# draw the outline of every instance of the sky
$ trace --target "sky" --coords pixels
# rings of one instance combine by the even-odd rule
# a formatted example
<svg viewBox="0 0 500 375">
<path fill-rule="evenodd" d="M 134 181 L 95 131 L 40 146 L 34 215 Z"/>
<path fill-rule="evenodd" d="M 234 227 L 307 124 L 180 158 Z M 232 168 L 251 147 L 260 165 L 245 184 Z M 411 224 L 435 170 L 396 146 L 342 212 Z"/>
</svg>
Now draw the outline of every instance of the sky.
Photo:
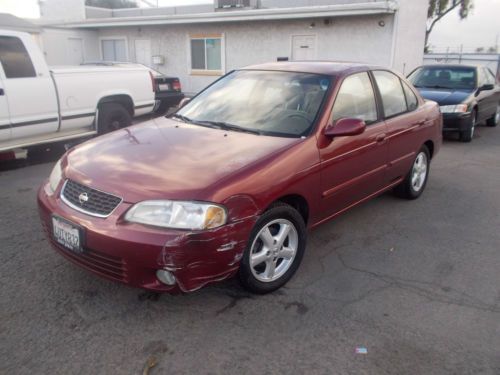
<svg viewBox="0 0 500 375">
<path fill-rule="evenodd" d="M 500 51 L 500 0 L 474 0 L 474 9 L 466 20 L 460 20 L 457 11 L 451 12 L 436 24 L 430 36 L 429 42 L 435 52 L 444 51 L 449 48 L 450 52 L 460 50 L 461 47 L 464 52 L 472 52 L 478 47 L 483 47 L 486 49 L 493 46 L 498 43 Z M 38 0 L 0 0 L 0 12 L 6 12 L 11 13 L 20 17 L 35 18 L 39 17 Z M 210 3 L 214 0 L 158 0 L 159 6 L 196 4 L 203 3 Z M 155 5 L 157 0 L 147 0 Z"/>
</svg>

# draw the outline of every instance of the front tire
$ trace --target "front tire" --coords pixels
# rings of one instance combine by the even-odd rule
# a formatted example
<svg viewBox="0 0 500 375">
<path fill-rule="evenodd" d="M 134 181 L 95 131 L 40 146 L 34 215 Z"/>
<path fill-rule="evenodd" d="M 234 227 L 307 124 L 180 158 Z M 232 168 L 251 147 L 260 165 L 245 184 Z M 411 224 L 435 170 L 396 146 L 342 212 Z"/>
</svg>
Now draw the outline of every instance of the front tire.
<svg viewBox="0 0 500 375">
<path fill-rule="evenodd" d="M 430 167 L 430 154 L 427 146 L 423 145 L 417 154 L 410 170 L 404 181 L 394 189 L 395 194 L 399 197 L 412 200 L 418 198 L 423 192 L 426 186 Z"/>
<path fill-rule="evenodd" d="M 500 103 L 498 103 L 497 106 L 495 114 L 490 118 L 486 120 L 486 125 L 490 127 L 496 127 L 500 122 Z"/>
<path fill-rule="evenodd" d="M 471 140 L 473 139 L 476 123 L 476 112 L 474 109 L 471 114 L 471 117 L 469 125 L 467 129 L 461 132 L 460 133 L 460 141 L 467 143 L 472 141 Z"/>
<path fill-rule="evenodd" d="M 289 281 L 299 267 L 305 250 L 307 233 L 305 223 L 299 212 L 289 205 L 281 202 L 275 204 L 261 216 L 255 225 L 251 233 L 250 238 L 241 261 L 238 275 L 241 283 L 246 289 L 254 293 L 263 294 L 271 292 L 281 287 Z"/>
<path fill-rule="evenodd" d="M 99 135 L 108 133 L 131 125 L 132 121 L 130 114 L 125 107 L 120 104 L 116 103 L 104 103 L 99 107 L 98 122 L 98 133 Z"/>
</svg>

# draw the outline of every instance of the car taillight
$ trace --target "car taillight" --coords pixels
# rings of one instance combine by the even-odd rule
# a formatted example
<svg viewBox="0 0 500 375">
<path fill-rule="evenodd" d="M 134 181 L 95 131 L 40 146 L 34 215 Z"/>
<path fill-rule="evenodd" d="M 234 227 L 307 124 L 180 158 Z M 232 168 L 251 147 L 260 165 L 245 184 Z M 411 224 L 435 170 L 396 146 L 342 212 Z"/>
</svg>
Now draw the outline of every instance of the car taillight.
<svg viewBox="0 0 500 375">
<path fill-rule="evenodd" d="M 173 80 L 172 86 L 173 90 L 177 91 L 181 91 L 181 86 L 180 81 L 176 80 L 174 82 Z"/>
<path fill-rule="evenodd" d="M 152 87 L 152 91 L 155 92 L 157 91 L 157 86 L 153 75 L 151 71 L 149 71 L 149 73 L 151 81 Z"/>
</svg>

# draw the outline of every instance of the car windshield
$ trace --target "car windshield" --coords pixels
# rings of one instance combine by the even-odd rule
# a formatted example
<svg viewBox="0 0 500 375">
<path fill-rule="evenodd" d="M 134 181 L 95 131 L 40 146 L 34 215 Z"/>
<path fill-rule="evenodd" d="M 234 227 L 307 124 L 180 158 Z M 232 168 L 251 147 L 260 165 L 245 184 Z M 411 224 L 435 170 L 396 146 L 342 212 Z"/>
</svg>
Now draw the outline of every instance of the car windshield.
<svg viewBox="0 0 500 375">
<path fill-rule="evenodd" d="M 476 86 L 476 71 L 474 68 L 464 67 L 438 67 L 428 66 L 419 68 L 412 73 L 408 78 L 415 87 L 436 88 L 473 90 Z"/>
<path fill-rule="evenodd" d="M 330 77 L 316 74 L 274 71 L 259 71 L 243 70 L 231 73 L 208 88 L 196 97 L 173 116 L 196 124 L 223 128 L 229 130 L 245 131 L 265 135 L 292 137 L 299 137 L 309 134 L 331 81 Z"/>
</svg>

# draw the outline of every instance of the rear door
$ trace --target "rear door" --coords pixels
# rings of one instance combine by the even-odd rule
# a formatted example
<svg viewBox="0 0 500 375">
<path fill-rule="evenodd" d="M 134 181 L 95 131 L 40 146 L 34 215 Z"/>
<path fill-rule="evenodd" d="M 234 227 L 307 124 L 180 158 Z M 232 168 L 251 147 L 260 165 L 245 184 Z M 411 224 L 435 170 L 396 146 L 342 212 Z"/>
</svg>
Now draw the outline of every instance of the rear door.
<svg viewBox="0 0 500 375">
<path fill-rule="evenodd" d="M 387 159 L 386 125 L 378 114 L 375 96 L 371 80 L 367 72 L 353 74 L 345 78 L 342 82 L 334 103 L 329 123 L 334 124 L 339 118 L 358 118 L 364 120 L 367 125 L 365 131 L 358 135 L 337 137 L 320 142 L 319 148 L 321 160 L 321 186 L 325 217 L 330 217 L 344 210 L 381 190 L 385 185 L 385 174 Z"/>
<path fill-rule="evenodd" d="M 483 69 L 484 75 L 484 79 L 485 83 L 493 85 L 493 89 L 489 90 L 485 90 L 485 96 L 484 100 L 486 107 L 484 115 L 484 119 L 488 119 L 495 115 L 499 101 L 499 89 L 496 83 L 496 78 L 490 70 L 485 67 L 481 69 Z"/>
<path fill-rule="evenodd" d="M 52 133 L 58 131 L 58 105 L 54 85 L 48 70 L 39 51 L 33 51 L 34 60 L 25 45 L 33 49 L 37 48 L 35 43 L 30 36 L 7 35 L 0 35 L 0 59 L 3 69 L 3 84 L 9 110 L 12 129 L 12 140 L 19 140 L 43 134 Z"/>
<path fill-rule="evenodd" d="M 412 89 L 396 75 L 391 72 L 383 70 L 376 70 L 372 72 L 374 77 L 382 103 L 385 121 L 387 126 L 388 142 L 388 162 L 387 179 L 389 184 L 405 177 L 411 166 L 418 148 L 419 129 L 425 125 L 425 115 L 424 111 L 418 104 L 418 100 Z"/>
</svg>

